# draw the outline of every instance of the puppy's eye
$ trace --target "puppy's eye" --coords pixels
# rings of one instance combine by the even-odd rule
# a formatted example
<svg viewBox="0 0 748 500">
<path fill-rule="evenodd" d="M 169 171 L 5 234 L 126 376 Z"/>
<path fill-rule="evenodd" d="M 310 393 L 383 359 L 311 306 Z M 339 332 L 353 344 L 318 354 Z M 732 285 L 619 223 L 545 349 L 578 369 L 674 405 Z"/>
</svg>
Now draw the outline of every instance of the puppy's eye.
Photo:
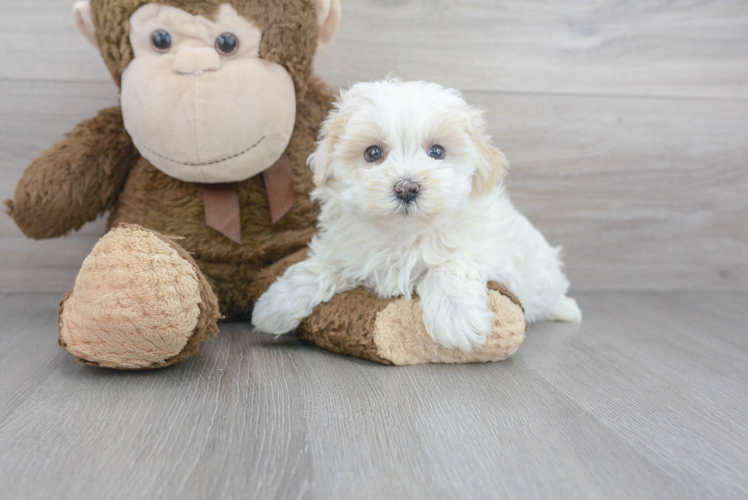
<svg viewBox="0 0 748 500">
<path fill-rule="evenodd" d="M 429 148 L 428 155 L 432 158 L 437 160 L 441 160 L 444 159 L 446 153 L 443 147 L 439 145 L 433 145 Z"/>
<path fill-rule="evenodd" d="M 151 43 L 153 48 L 158 52 L 165 53 L 169 51 L 172 45 L 172 37 L 167 31 L 163 30 L 156 30 L 151 36 Z"/>
<path fill-rule="evenodd" d="M 365 151 L 364 156 L 367 162 L 373 163 L 381 160 L 384 156 L 384 152 L 382 148 L 378 146 L 371 146 Z"/>
<path fill-rule="evenodd" d="M 215 44 L 217 51 L 221 54 L 226 56 L 233 55 L 237 51 L 239 46 L 239 42 L 235 35 L 231 33 L 223 33 L 217 37 Z"/>
</svg>

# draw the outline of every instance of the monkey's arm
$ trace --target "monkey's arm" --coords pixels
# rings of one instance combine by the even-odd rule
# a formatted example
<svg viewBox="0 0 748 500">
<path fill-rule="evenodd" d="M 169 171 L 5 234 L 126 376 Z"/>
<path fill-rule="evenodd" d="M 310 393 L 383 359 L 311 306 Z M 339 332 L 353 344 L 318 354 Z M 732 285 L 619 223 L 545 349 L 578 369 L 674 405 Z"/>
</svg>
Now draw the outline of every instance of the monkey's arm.
<svg viewBox="0 0 748 500">
<path fill-rule="evenodd" d="M 119 106 L 101 110 L 96 117 L 83 121 L 64 139 L 45 152 L 26 169 L 16 189 L 14 199 L 5 201 L 9 214 L 26 236 L 35 239 L 54 238 L 78 229 L 113 206 L 123 186 L 131 168 L 139 156 L 124 126 L 121 110 Z"/>
</svg>

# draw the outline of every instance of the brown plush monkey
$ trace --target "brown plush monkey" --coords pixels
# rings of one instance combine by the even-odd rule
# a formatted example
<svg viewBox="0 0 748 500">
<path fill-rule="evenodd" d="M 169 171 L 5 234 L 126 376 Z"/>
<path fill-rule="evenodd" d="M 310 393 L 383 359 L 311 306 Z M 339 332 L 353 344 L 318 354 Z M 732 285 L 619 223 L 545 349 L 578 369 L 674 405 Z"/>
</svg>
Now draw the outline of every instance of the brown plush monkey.
<svg viewBox="0 0 748 500">
<path fill-rule="evenodd" d="M 253 303 L 288 266 L 302 259 L 314 229 L 316 211 L 307 194 L 312 190 L 311 174 L 305 163 L 332 100 L 331 90 L 311 73 L 314 53 L 334 36 L 340 17 L 339 0 L 107 0 L 76 3 L 75 20 L 88 39 L 98 47 L 121 92 L 121 104 L 79 124 L 68 137 L 48 150 L 25 171 L 7 211 L 27 236 L 37 239 L 61 237 L 110 210 L 109 229 L 85 261 L 74 286 L 61 301 L 59 317 L 60 344 L 83 363 L 121 369 L 157 368 L 176 363 L 196 353 L 201 343 L 216 333 L 220 316 L 239 320 L 250 317 Z M 378 299 L 365 290 L 350 291 L 319 307 L 301 328 L 300 335 L 334 351 L 395 364 L 500 360 L 514 353 L 524 337 L 524 318 L 517 300 L 497 285 L 491 285 L 491 308 L 496 312 L 495 333 L 482 351 L 468 354 L 438 348 L 424 333 L 416 301 Z"/>
</svg>

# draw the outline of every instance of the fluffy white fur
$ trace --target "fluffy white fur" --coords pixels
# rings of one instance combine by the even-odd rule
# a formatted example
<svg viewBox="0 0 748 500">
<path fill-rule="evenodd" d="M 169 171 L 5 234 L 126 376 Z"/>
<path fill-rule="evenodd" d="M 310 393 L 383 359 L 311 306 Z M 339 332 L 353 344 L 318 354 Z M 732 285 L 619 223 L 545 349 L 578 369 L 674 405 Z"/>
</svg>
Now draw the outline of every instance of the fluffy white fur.
<svg viewBox="0 0 748 500">
<path fill-rule="evenodd" d="M 358 84 L 342 94 L 323 126 L 318 147 L 309 160 L 317 187 L 311 195 L 322 204 L 317 236 L 311 241 L 308 259 L 289 268 L 256 303 L 253 322 L 257 330 L 277 334 L 293 331 L 318 305 L 331 299 L 335 294 L 364 285 L 383 297 L 410 296 L 415 290 L 420 297 L 424 322 L 429 335 L 441 345 L 466 351 L 482 346 L 491 330 L 491 317 L 487 305 L 487 282 L 492 280 L 505 284 L 522 301 L 528 322 L 543 320 L 581 321 L 581 312 L 575 301 L 565 295 L 569 286 L 559 258 L 559 248 L 552 248 L 530 222 L 513 207 L 500 181 L 505 171 L 505 157 L 490 144 L 480 112 L 468 106 L 459 93 L 432 83 L 388 81 Z M 395 196 L 394 185 L 403 180 L 417 182 L 422 187 L 415 201 L 408 205 Z M 380 162 L 368 163 L 363 154 L 371 145 L 380 145 L 386 155 Z M 431 145 L 441 145 L 447 153 L 440 161 L 427 155 Z"/>
</svg>

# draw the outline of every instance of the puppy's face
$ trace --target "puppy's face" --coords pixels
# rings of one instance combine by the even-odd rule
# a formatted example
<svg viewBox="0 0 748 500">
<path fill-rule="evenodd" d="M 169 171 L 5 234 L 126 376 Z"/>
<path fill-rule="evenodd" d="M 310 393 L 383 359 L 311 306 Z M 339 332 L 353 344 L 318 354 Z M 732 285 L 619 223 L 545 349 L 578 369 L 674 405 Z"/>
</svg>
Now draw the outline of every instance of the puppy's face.
<svg viewBox="0 0 748 500">
<path fill-rule="evenodd" d="M 321 139 L 309 161 L 319 197 L 334 196 L 348 209 L 354 210 L 383 225 L 424 226 L 443 215 L 456 213 L 468 205 L 471 196 L 478 196 L 491 191 L 499 181 L 504 171 L 505 159 L 500 152 L 489 144 L 480 113 L 467 105 L 458 92 L 423 82 L 383 81 L 356 85 L 342 95 L 322 128 Z"/>
</svg>

